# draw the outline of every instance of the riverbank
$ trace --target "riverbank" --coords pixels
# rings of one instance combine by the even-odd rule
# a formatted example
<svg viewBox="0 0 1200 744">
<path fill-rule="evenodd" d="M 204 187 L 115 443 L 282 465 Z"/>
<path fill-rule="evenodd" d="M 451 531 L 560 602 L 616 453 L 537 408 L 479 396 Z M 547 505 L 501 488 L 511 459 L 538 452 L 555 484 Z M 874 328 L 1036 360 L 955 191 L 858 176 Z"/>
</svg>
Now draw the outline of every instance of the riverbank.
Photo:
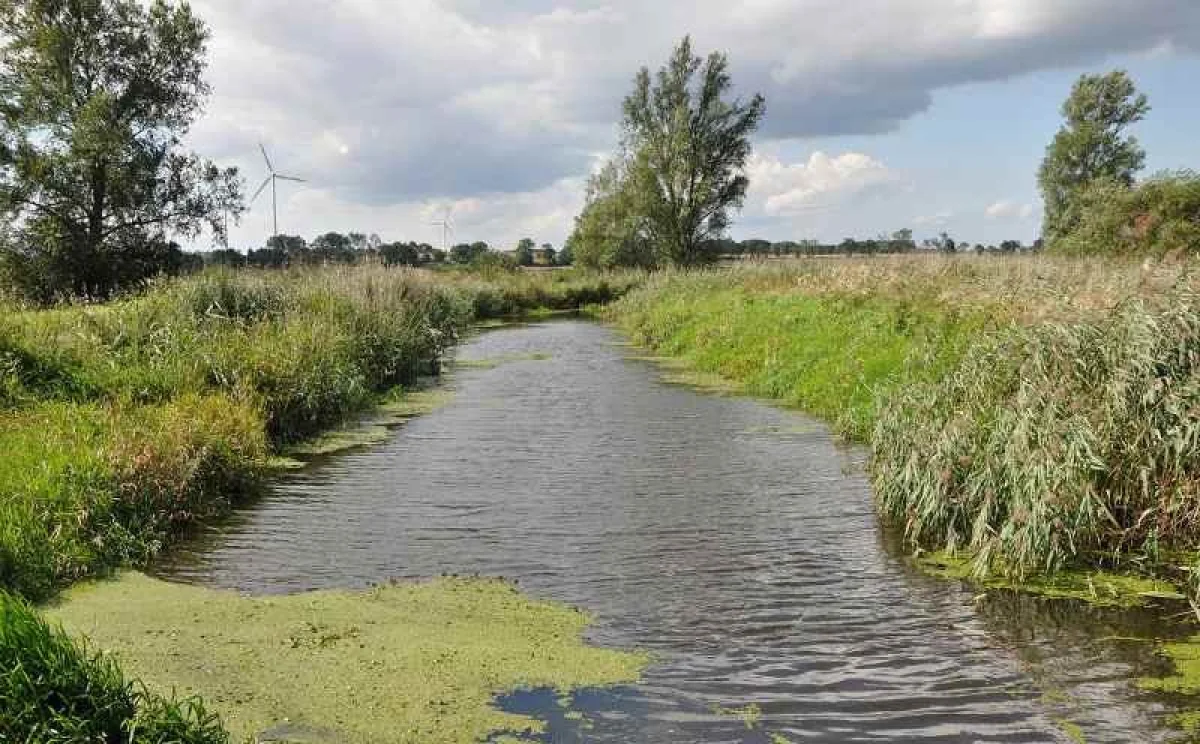
<svg viewBox="0 0 1200 744">
<path fill-rule="evenodd" d="M 1200 460 L 1200 421 L 1195 414 L 1200 373 L 1200 308 L 1192 264 L 1154 265 L 1060 260 L 1040 257 L 886 257 L 857 260 L 814 260 L 713 272 L 659 275 L 611 307 L 608 316 L 642 345 L 734 382 L 750 393 L 804 409 L 831 422 L 843 436 L 871 445 L 871 470 L 882 517 L 902 529 L 912 549 L 966 553 L 975 575 L 1025 576 L 1081 566 L 1168 573 L 1177 582 L 1183 573 L 1172 568 L 1200 537 L 1200 500 L 1196 493 Z"/>
<path fill-rule="evenodd" d="M 113 304 L 5 314 L 0 320 L 0 486 L 0 588 L 35 600 L 48 597 L 61 587 L 118 565 L 143 565 L 191 523 L 217 516 L 256 491 L 272 456 L 339 423 L 438 368 L 442 355 L 475 321 L 542 309 L 570 309 L 613 300 L 639 279 L 636 275 L 583 275 L 572 272 L 475 274 L 361 268 L 313 271 L 213 273 L 164 286 L 145 295 Z"/>
</svg>

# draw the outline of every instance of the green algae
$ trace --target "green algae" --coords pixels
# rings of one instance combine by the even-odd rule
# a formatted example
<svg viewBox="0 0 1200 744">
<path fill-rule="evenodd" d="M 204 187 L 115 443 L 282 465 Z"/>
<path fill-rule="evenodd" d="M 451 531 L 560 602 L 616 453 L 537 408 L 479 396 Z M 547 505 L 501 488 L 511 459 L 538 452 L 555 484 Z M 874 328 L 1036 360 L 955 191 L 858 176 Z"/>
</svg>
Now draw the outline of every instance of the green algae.
<svg viewBox="0 0 1200 744">
<path fill-rule="evenodd" d="M 1163 580 L 1127 574 L 1093 570 L 1064 570 L 1051 575 L 1031 576 L 1019 579 L 996 574 L 985 577 L 976 576 L 970 558 L 943 551 L 923 553 L 912 560 L 923 572 L 940 578 L 960 580 L 985 589 L 1014 590 L 1055 599 L 1079 600 L 1101 607 L 1127 608 L 1144 606 L 1151 600 L 1182 600 L 1186 598 L 1170 583 Z"/>
<path fill-rule="evenodd" d="M 630 354 L 625 357 L 630 360 L 651 363 L 659 369 L 660 379 L 668 384 L 691 388 L 701 392 L 721 397 L 749 395 L 745 386 L 731 379 L 716 373 L 701 370 L 686 360 L 674 357 L 638 354 Z"/>
<path fill-rule="evenodd" d="M 591 618 L 581 611 L 553 603 L 532 601 L 503 581 L 452 579 L 389 585 L 361 593 L 329 592 L 258 598 L 164 582 L 128 572 L 113 581 L 78 585 L 46 612 L 73 634 L 87 636 L 96 646 L 114 654 L 126 670 L 157 691 L 202 696 L 236 737 L 250 737 L 282 726 L 325 733 L 338 742 L 472 742 L 498 731 L 540 731 L 543 725 L 535 719 L 501 712 L 491 704 L 497 694 L 515 689 L 545 687 L 561 690 L 635 682 L 647 660 L 644 655 L 586 646 L 581 636 Z"/>
<path fill-rule="evenodd" d="M 467 369 L 494 369 L 507 364 L 528 361 L 546 361 L 553 358 L 549 352 L 530 352 L 532 353 L 510 354 L 480 359 L 458 359 L 453 362 L 453 367 Z"/>
<path fill-rule="evenodd" d="M 304 465 L 298 458 L 327 455 L 381 443 L 389 438 L 392 428 L 411 418 L 431 413 L 453 401 L 454 392 L 443 385 L 427 385 L 416 389 L 398 389 L 388 394 L 375 409 L 339 428 L 288 448 L 285 457 L 280 458 L 277 468 L 288 469 Z"/>
</svg>

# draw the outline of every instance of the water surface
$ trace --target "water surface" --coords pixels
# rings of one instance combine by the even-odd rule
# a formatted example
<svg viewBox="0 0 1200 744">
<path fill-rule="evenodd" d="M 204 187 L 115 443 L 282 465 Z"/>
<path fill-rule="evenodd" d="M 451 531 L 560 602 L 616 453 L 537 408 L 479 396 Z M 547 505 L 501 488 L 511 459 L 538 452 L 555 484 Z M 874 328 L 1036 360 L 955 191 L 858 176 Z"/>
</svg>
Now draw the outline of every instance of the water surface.
<svg viewBox="0 0 1200 744">
<path fill-rule="evenodd" d="M 958 585 L 921 576 L 906 565 L 876 521 L 859 451 L 838 446 L 823 425 L 748 399 L 711 396 L 663 383 L 654 365 L 630 359 L 615 333 L 593 324 L 571 320 L 488 332 L 461 347 L 459 358 L 503 363 L 459 369 L 453 376 L 454 400 L 446 408 L 403 425 L 386 444 L 320 460 L 276 484 L 271 495 L 175 552 L 159 570 L 167 578 L 264 593 L 365 585 L 389 578 L 473 573 L 508 577 L 536 596 L 566 601 L 598 614 L 590 637 L 597 643 L 648 649 L 658 656 L 641 685 L 575 694 L 566 710 L 550 692 L 528 691 L 504 698 L 503 707 L 549 719 L 555 742 L 770 742 L 773 735 L 794 742 L 1065 742 L 1078 725 L 1091 742 L 1165 741 L 1159 705 L 1135 693 L 1130 679 L 1156 666 L 1146 646 L 1118 639 L 1155 621 L 1148 614 L 1120 614 L 998 593 L 978 598 Z"/>
</svg>

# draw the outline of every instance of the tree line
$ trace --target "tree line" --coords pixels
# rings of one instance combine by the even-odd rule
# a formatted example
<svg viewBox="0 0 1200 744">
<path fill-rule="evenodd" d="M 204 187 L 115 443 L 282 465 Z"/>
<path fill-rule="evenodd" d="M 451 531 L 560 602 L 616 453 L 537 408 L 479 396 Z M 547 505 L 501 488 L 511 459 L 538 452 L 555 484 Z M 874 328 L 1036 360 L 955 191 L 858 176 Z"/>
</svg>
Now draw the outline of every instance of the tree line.
<svg viewBox="0 0 1200 744">
<path fill-rule="evenodd" d="M 568 249 L 557 251 L 550 242 L 538 245 L 530 238 L 523 238 L 512 251 L 497 250 L 484 241 L 457 244 L 445 251 L 424 242 L 406 241 L 384 242 L 377 234 L 327 232 L 309 241 L 299 236 L 277 235 L 268 239 L 264 247 L 243 252 L 226 248 L 190 255 L 179 271 L 196 270 L 208 265 L 232 267 L 279 268 L 327 265 L 350 265 L 373 263 L 389 266 L 422 266 L 457 265 L 478 267 L 488 265 L 503 268 L 569 266 L 573 260 Z"/>
</svg>

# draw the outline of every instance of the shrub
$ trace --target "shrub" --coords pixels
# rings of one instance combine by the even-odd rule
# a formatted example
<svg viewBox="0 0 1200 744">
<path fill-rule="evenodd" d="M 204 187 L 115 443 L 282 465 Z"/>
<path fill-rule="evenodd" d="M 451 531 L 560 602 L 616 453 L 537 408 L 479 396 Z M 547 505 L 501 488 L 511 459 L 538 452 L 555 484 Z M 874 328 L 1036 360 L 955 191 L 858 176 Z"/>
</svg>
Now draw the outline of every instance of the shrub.
<svg viewBox="0 0 1200 744">
<path fill-rule="evenodd" d="M 1131 188 L 1118 183 L 1102 182 L 1085 189 L 1079 196 L 1079 221 L 1067 234 L 1051 243 L 1050 250 L 1067 255 L 1111 254 L 1156 257 L 1200 253 L 1200 175 L 1187 171 L 1159 175 Z"/>
</svg>

